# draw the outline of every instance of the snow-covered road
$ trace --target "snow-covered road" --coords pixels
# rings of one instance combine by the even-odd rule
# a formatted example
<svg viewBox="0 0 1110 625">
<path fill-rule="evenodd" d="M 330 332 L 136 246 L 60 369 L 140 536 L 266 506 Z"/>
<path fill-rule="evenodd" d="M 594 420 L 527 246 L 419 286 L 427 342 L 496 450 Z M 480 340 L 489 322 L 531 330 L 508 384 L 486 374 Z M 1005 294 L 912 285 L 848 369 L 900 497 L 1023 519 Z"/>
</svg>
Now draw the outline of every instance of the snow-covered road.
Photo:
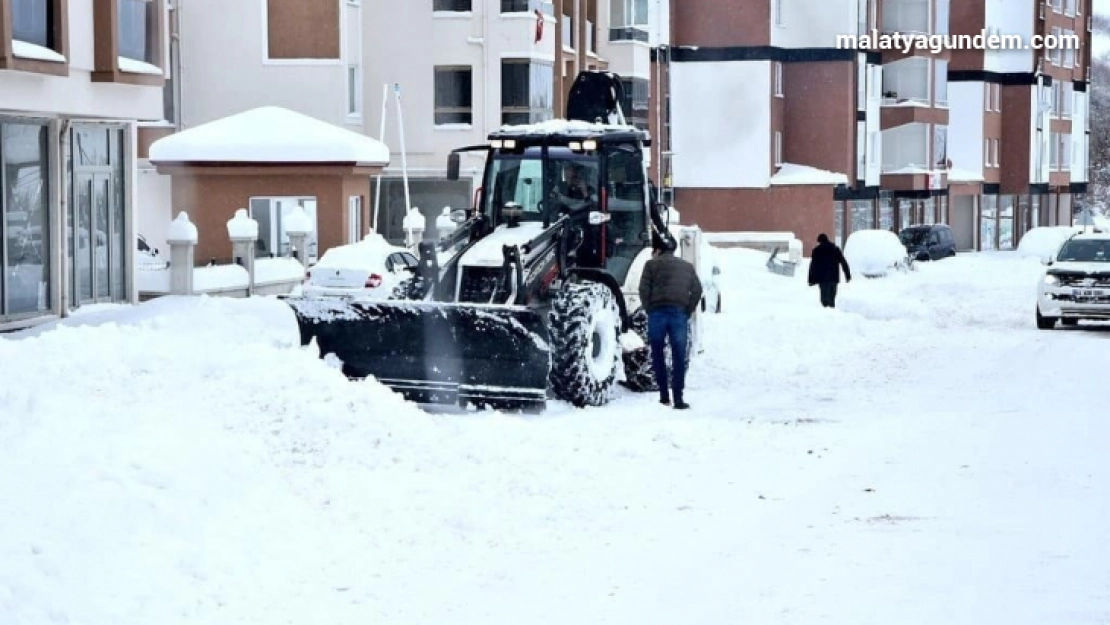
<svg viewBox="0 0 1110 625">
<path fill-rule="evenodd" d="M 0 623 L 119 625 L 331 623 L 836 623 L 1057 624 L 1110 622 L 1110 543 L 1102 520 L 1110 505 L 1104 400 L 1099 399 L 1110 331 L 1033 330 L 1033 296 L 1041 265 L 1005 254 L 960 256 L 885 280 L 857 281 L 843 287 L 838 311 L 823 310 L 801 275 L 792 280 L 765 272 L 760 253 L 724 253 L 725 314 L 709 318 L 706 351 L 691 371 L 687 414 L 624 392 L 607 408 L 576 411 L 556 403 L 543 417 L 426 415 L 371 382 L 347 383 L 338 371 L 296 347 L 292 317 L 276 302 L 166 298 L 126 312 L 126 325 L 66 328 L 0 345 Z M 112 310 L 74 318 L 95 322 Z"/>
</svg>

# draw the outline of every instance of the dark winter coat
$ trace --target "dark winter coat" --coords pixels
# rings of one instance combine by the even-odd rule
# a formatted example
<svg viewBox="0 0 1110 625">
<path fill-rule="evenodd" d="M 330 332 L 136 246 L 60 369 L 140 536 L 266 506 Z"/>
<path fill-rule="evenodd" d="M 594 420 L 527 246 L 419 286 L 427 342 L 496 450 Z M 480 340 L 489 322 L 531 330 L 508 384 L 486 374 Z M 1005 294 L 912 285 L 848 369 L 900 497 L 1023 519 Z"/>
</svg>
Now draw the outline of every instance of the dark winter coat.
<svg viewBox="0 0 1110 625">
<path fill-rule="evenodd" d="M 835 283 L 840 283 L 840 269 L 843 269 L 846 280 L 851 281 L 850 268 L 840 248 L 828 240 L 817 244 L 812 253 L 808 279 L 809 285 Z"/>
<path fill-rule="evenodd" d="M 643 308 L 649 313 L 662 307 L 673 306 L 683 308 L 688 315 L 692 315 L 696 310 L 702 296 L 702 286 L 695 269 L 691 263 L 670 253 L 663 253 L 645 263 L 639 286 L 639 292 Z"/>
</svg>

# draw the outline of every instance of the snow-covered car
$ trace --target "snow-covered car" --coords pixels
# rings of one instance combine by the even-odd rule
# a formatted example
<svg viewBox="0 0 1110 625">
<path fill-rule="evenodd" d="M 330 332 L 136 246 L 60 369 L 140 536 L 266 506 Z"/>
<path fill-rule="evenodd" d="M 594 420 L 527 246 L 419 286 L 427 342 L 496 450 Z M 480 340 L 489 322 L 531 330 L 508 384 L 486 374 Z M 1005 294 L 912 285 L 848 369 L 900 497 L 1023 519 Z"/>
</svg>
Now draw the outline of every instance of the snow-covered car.
<svg viewBox="0 0 1110 625">
<path fill-rule="evenodd" d="M 1054 329 L 1058 320 L 1065 325 L 1075 325 L 1081 320 L 1110 320 L 1110 233 L 1097 231 L 1075 234 L 1064 243 L 1052 260 L 1047 261 L 1048 268 L 1038 285 L 1038 298 L 1036 310 L 1036 324 L 1039 329 Z"/>
<path fill-rule="evenodd" d="M 906 247 L 897 235 L 892 232 L 884 230 L 860 230 L 850 234 L 843 250 L 844 255 L 853 273 L 869 278 L 884 277 L 893 270 L 904 271 L 910 266 L 910 259 Z"/>
<path fill-rule="evenodd" d="M 329 249 L 307 272 L 301 291 L 306 297 L 337 297 L 365 299 L 387 299 L 401 282 L 412 276 L 419 263 L 418 259 L 409 249 L 390 244 L 381 234 L 369 233 L 362 241 Z"/>
<path fill-rule="evenodd" d="M 1062 246 L 1069 238 L 1077 233 L 1077 228 L 1069 226 L 1050 226 L 1048 227 L 1035 227 L 1024 234 L 1020 239 L 1017 250 L 1018 255 L 1022 257 L 1034 257 L 1046 263 L 1054 259 Z"/>
</svg>

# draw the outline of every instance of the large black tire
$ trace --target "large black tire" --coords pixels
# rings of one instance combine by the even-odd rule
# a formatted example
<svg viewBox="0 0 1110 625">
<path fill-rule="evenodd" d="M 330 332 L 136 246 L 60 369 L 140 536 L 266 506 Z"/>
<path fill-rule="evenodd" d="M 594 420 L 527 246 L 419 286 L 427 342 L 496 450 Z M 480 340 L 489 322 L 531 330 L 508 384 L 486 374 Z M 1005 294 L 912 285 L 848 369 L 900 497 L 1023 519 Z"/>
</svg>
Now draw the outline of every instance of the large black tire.
<svg viewBox="0 0 1110 625">
<path fill-rule="evenodd" d="M 646 312 L 641 308 L 634 313 L 630 320 L 630 330 L 639 336 L 645 347 L 633 351 L 622 353 L 625 377 L 624 386 L 635 392 L 647 392 L 659 390 L 652 367 L 650 349 L 648 345 L 648 320 Z"/>
<path fill-rule="evenodd" d="M 648 334 L 648 318 L 646 312 L 641 308 L 634 313 L 630 321 L 631 330 L 635 332 L 645 344 L 644 348 L 624 353 L 623 358 L 625 377 L 624 386 L 635 392 L 650 392 L 659 390 L 652 366 Z M 688 329 L 688 335 L 686 359 L 686 368 L 688 372 L 693 348 L 693 328 Z M 672 368 L 672 354 L 669 343 L 665 348 L 665 358 L 668 368 Z"/>
<path fill-rule="evenodd" d="M 619 308 L 611 289 L 599 283 L 588 282 L 566 285 L 553 300 L 549 315 L 552 353 L 551 388 L 555 395 L 577 407 L 600 406 L 608 403 L 616 377 L 621 351 L 619 340 L 621 321 Z"/>
<path fill-rule="evenodd" d="M 1045 330 L 1050 330 L 1054 329 L 1058 319 L 1055 317 L 1043 317 L 1038 307 L 1036 314 L 1036 324 L 1038 329 Z"/>
</svg>

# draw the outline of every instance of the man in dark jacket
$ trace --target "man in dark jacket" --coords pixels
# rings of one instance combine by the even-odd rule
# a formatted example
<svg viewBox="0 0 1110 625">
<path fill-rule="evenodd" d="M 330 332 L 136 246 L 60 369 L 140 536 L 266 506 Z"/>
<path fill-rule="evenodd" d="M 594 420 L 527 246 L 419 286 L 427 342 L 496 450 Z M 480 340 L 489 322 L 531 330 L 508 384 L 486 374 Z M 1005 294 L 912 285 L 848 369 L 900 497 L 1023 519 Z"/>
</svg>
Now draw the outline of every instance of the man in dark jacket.
<svg viewBox="0 0 1110 625">
<path fill-rule="evenodd" d="M 826 234 L 821 233 L 817 238 L 818 244 L 812 252 L 808 280 L 810 286 L 818 285 L 820 290 L 820 297 L 823 307 L 834 308 L 840 277 L 840 269 L 843 269 L 846 282 L 851 282 L 851 275 L 850 268 L 840 248 L 831 242 Z"/>
<path fill-rule="evenodd" d="M 640 281 L 639 292 L 642 305 L 648 314 L 649 324 L 648 330 L 653 369 L 659 388 L 660 402 L 665 405 L 671 405 L 670 387 L 674 389 L 674 408 L 687 410 L 690 406 L 683 399 L 685 380 L 690 318 L 694 313 L 702 297 L 702 285 L 692 264 L 674 255 L 676 246 L 674 242 L 657 239 L 654 245 L 654 258 L 646 263 Z M 668 340 L 671 346 L 673 373 L 670 386 L 665 354 L 665 345 Z"/>
</svg>

